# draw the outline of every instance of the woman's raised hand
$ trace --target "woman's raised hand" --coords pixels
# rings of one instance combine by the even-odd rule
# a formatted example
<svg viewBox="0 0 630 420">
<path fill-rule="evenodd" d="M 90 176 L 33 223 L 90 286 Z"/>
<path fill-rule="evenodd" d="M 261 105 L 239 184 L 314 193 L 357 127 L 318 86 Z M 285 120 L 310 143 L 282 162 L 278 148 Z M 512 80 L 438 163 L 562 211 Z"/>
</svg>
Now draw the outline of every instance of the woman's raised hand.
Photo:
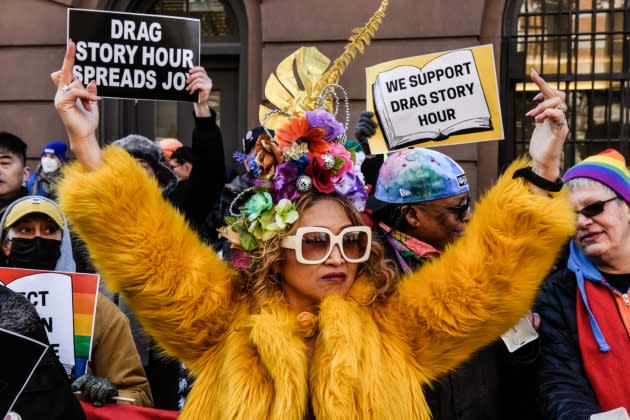
<svg viewBox="0 0 630 420">
<path fill-rule="evenodd" d="M 102 162 L 102 156 L 96 136 L 99 118 L 97 102 L 101 99 L 97 96 L 96 82 L 92 81 L 86 87 L 73 77 L 72 71 L 74 64 L 76 47 L 74 43 L 69 39 L 61 70 L 52 73 L 51 78 L 57 89 L 54 101 L 56 109 L 66 129 L 71 149 L 77 158 L 87 170 L 96 169 Z"/>
<path fill-rule="evenodd" d="M 541 91 L 534 99 L 542 102 L 524 115 L 534 118 L 537 125 L 532 135 L 529 147 L 529 152 L 533 161 L 532 170 L 537 174 L 551 181 L 557 180 L 560 173 L 560 161 L 564 143 L 568 134 L 567 120 L 565 115 L 566 105 L 564 101 L 566 96 L 563 92 L 552 88 L 540 77 L 536 71 L 532 70 L 531 78 Z"/>
</svg>

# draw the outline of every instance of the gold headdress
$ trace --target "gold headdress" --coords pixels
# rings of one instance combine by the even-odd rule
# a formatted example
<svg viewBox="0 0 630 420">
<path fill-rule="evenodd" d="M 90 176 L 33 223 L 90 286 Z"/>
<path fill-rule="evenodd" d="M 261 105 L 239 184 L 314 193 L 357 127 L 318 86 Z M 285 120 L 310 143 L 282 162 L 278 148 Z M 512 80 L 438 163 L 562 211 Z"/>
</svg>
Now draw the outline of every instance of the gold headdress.
<svg viewBox="0 0 630 420">
<path fill-rule="evenodd" d="M 282 61 L 269 79 L 265 88 L 266 97 L 277 109 L 272 110 L 264 106 L 260 107 L 260 120 L 265 132 L 257 136 L 254 147 L 255 157 L 238 152 L 234 156 L 239 162 L 247 161 L 251 175 L 248 181 L 252 186 L 239 194 L 230 205 L 230 215 L 225 218 L 226 224 L 219 232 L 233 244 L 248 252 L 257 249 L 261 243 L 285 232 L 299 217 L 295 204 L 301 195 L 312 191 L 343 196 L 362 212 L 365 208 L 367 193 L 360 167 L 365 156 L 359 144 L 345 139 L 349 115 L 346 94 L 346 126 L 335 119 L 340 102 L 335 89 L 344 90 L 337 84 L 344 70 L 358 51 L 363 52 L 378 28 L 389 0 L 383 0 L 380 6 L 364 27 L 355 29 L 342 54 L 331 65 L 330 60 L 315 48 L 301 48 Z"/>
<path fill-rule="evenodd" d="M 277 109 L 291 115 L 298 115 L 322 106 L 329 112 L 333 112 L 333 102 L 325 99 L 323 103 L 319 102 L 325 87 L 337 84 L 346 68 L 358 52 L 364 53 L 365 47 L 369 45 L 383 18 L 388 4 L 388 0 L 383 0 L 379 7 L 363 27 L 353 29 L 343 53 L 330 66 L 331 60 L 314 47 L 301 47 L 283 60 L 277 67 L 275 73 L 270 75 L 265 87 L 265 95 L 268 101 Z M 259 117 L 262 125 L 272 129 L 276 129 L 287 122 L 288 117 L 280 113 L 273 113 L 269 107 L 261 105 L 259 111 Z"/>
</svg>

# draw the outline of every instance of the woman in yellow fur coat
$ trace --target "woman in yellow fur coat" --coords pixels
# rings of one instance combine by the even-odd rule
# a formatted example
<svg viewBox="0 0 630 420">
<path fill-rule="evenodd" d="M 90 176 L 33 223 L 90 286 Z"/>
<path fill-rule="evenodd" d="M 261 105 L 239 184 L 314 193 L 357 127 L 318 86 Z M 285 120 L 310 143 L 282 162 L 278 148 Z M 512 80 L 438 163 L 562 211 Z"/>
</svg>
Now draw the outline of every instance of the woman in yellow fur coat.
<svg viewBox="0 0 630 420">
<path fill-rule="evenodd" d="M 75 47 L 70 41 L 62 69 L 51 76 L 58 87 L 54 102 L 79 162 L 68 168 L 59 189 L 63 211 L 86 242 L 95 263 L 112 290 L 123 292 L 145 328 L 169 354 L 182 360 L 197 378 L 180 418 L 185 419 L 430 419 L 421 387 L 453 368 L 511 327 L 529 308 L 539 285 L 553 264 L 556 253 L 574 230 L 575 215 L 564 193 L 551 194 L 546 190 L 559 175 L 559 159 L 567 130 L 563 112 L 555 108 L 562 101 L 539 79 L 546 98 L 531 114 L 541 124 L 529 148 L 534 172 L 524 171 L 530 181 L 512 174 L 529 164 L 525 159 L 516 161 L 479 203 L 464 236 L 445 252 L 441 258 L 397 282 L 384 261 L 382 248 L 372 241 L 359 212 L 348 200 L 335 194 L 306 193 L 285 213 L 288 229 L 262 241 L 248 271 L 238 271 L 216 256 L 187 226 L 182 216 L 163 200 L 159 189 L 126 152 L 113 146 L 101 151 L 95 136 L 98 121 L 96 87 L 93 82 L 85 87 L 71 76 Z M 251 221 L 262 222 L 251 208 Z M 276 131 L 280 146 L 287 139 Z"/>
</svg>

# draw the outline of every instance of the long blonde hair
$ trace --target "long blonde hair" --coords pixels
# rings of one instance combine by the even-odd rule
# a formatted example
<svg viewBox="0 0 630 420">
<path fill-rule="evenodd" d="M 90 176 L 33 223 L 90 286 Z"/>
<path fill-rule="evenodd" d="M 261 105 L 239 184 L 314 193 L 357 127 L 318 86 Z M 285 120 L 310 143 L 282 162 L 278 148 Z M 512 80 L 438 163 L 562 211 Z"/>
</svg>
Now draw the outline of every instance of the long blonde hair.
<svg viewBox="0 0 630 420">
<path fill-rule="evenodd" d="M 275 268 L 284 261 L 284 250 L 280 247 L 281 238 L 293 234 L 297 229 L 297 221 L 286 234 L 277 236 L 267 241 L 250 256 L 251 265 L 248 271 L 242 273 L 242 282 L 240 290 L 243 297 L 249 298 L 252 306 L 258 308 L 274 296 L 281 296 L 282 285 Z M 384 257 L 384 250 L 378 241 L 373 240 L 369 259 L 365 262 L 360 264 L 356 276 L 365 275 L 369 282 L 373 284 L 376 289 L 370 303 L 383 299 L 394 290 L 396 283 L 396 273 L 391 264 Z M 316 192 L 311 192 L 302 196 L 296 204 L 297 212 L 301 214 L 316 203 L 323 200 L 331 200 L 337 202 L 343 209 L 353 225 L 358 226 L 366 225 L 365 221 L 353 204 L 346 199 L 336 194 L 324 194 Z"/>
</svg>

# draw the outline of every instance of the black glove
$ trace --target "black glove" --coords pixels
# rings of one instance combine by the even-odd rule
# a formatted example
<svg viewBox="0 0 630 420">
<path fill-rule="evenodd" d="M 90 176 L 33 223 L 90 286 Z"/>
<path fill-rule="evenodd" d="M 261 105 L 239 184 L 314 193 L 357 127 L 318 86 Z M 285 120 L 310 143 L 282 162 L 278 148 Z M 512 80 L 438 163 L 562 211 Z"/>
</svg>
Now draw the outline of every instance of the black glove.
<svg viewBox="0 0 630 420">
<path fill-rule="evenodd" d="M 76 379 L 72 384 L 72 392 L 80 391 L 82 399 L 90 402 L 95 406 L 101 406 L 105 404 L 114 397 L 118 395 L 118 391 L 114 385 L 107 379 L 93 376 L 86 374 Z"/>
<path fill-rule="evenodd" d="M 374 116 L 374 113 L 369 111 L 363 111 L 360 115 L 357 123 L 355 127 L 355 137 L 362 147 L 366 155 L 371 154 L 368 139 L 370 137 L 375 134 L 375 130 L 378 125 L 375 121 L 370 118 Z"/>
</svg>

